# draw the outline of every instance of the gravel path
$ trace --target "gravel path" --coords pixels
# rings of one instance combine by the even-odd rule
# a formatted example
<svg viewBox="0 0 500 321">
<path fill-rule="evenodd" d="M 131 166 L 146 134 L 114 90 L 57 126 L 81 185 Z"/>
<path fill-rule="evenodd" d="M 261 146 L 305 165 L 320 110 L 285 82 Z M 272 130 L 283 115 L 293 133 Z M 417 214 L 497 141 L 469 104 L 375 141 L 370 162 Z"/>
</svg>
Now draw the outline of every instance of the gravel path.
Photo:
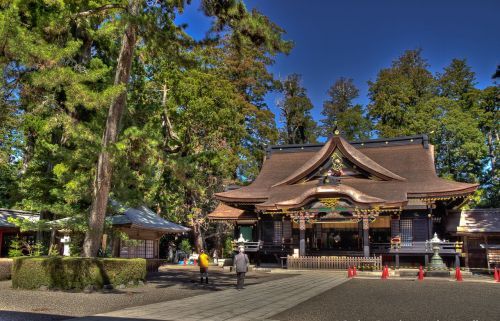
<svg viewBox="0 0 500 321">
<path fill-rule="evenodd" d="M 411 280 L 382 280 L 354 279 L 349 282 L 343 284 L 308 300 L 286 311 L 269 318 L 273 320 L 350 321 L 373 321 L 377 320 L 402 321 L 496 321 L 500 320 L 500 284 L 472 282 L 457 282 L 445 280 L 435 280 L 427 279 L 422 282 Z"/>
<path fill-rule="evenodd" d="M 209 273 L 209 285 L 199 285 L 199 273 L 196 268 L 186 267 L 169 267 L 161 272 L 148 277 L 148 283 L 144 286 L 104 292 L 97 292 L 89 294 L 57 291 L 36 291 L 12 289 L 10 281 L 0 281 L 0 321 L 17 321 L 23 320 L 44 321 L 61 320 L 73 317 L 90 315 L 112 311 L 130 307 L 184 298 L 215 291 L 219 291 L 234 287 L 235 283 L 234 273 L 225 272 L 218 268 L 213 267 Z M 249 285 L 291 276 L 294 274 L 279 274 L 259 272 L 249 272 L 247 279 Z"/>
</svg>

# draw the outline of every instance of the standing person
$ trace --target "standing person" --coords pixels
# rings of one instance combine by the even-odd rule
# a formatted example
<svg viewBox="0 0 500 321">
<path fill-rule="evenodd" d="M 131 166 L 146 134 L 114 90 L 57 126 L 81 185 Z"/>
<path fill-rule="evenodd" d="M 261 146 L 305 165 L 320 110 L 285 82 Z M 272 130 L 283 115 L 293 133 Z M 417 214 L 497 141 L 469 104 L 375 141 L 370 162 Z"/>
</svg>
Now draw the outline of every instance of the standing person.
<svg viewBox="0 0 500 321">
<path fill-rule="evenodd" d="M 217 249 L 214 249 L 213 256 L 213 260 L 215 264 L 218 264 L 218 256 Z"/>
<path fill-rule="evenodd" d="M 248 257 L 244 252 L 244 247 L 240 246 L 239 249 L 239 253 L 235 256 L 234 261 L 234 265 L 237 275 L 237 289 L 243 289 L 244 283 L 245 273 L 247 272 L 248 268 L 249 261 Z"/>
<path fill-rule="evenodd" d="M 200 283 L 203 284 L 203 279 L 205 276 L 206 284 L 208 284 L 208 270 L 209 258 L 208 256 L 202 248 L 201 253 L 199 256 L 200 276 Z"/>
</svg>

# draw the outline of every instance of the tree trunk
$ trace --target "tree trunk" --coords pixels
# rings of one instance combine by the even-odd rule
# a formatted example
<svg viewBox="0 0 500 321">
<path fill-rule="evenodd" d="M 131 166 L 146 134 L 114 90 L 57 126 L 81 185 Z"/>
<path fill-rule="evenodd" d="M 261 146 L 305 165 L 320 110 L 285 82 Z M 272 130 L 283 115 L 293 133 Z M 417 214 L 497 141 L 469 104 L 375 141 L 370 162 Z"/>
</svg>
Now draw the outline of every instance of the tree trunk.
<svg viewBox="0 0 500 321">
<path fill-rule="evenodd" d="M 491 170 L 490 168 L 491 173 L 491 177 L 494 179 L 495 178 L 496 168 L 495 170 L 496 162 L 496 157 L 495 144 L 493 141 L 493 135 L 492 130 L 489 130 L 487 136 L 489 153 L 490 157 Z"/>
<path fill-rule="evenodd" d="M 93 257 L 97 255 L 102 236 L 105 216 L 111 183 L 112 164 L 109 149 L 117 141 L 118 129 L 126 104 L 127 93 L 125 89 L 111 105 L 109 109 L 105 129 L 102 140 L 102 149 L 99 155 L 95 180 L 88 230 L 85 237 L 83 248 L 83 253 L 85 257 Z M 122 39 L 121 48 L 118 60 L 114 83 L 116 85 L 125 85 L 128 83 L 132 64 L 134 48 L 137 40 L 137 23 L 133 20 L 128 22 Z M 128 11 L 129 16 L 133 17 L 138 15 L 140 6 L 140 0 L 129 0 Z"/>
<path fill-rule="evenodd" d="M 204 249 L 203 244 L 203 238 L 201 229 L 201 225 L 199 221 L 195 219 L 193 219 L 192 222 L 193 230 L 194 242 L 194 246 L 197 253 L 200 253 L 200 249 Z"/>
</svg>

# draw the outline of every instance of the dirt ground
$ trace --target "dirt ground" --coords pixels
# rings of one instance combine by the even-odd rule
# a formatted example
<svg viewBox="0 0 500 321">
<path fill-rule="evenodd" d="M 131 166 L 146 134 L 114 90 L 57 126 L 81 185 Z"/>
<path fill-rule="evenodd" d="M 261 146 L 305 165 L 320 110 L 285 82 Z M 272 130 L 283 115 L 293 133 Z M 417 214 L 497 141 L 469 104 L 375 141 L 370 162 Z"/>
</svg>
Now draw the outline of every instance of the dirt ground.
<svg viewBox="0 0 500 321">
<path fill-rule="evenodd" d="M 221 291 L 235 286 L 236 280 L 235 274 L 225 271 L 217 267 L 211 267 L 209 271 L 209 285 L 199 285 L 199 271 L 196 267 L 186 266 L 169 266 L 160 268 L 160 272 L 149 275 L 145 286 L 94 292 L 89 294 L 78 292 L 73 292 L 11 289 L 11 281 L 0 281 L 0 321 L 32 320 L 37 321 L 62 320 L 74 317 L 90 315 L 112 311 L 128 307 L 184 298 L 206 293 L 210 291 Z M 247 286 L 294 275 L 288 274 L 257 272 L 249 272 L 246 279 Z"/>
</svg>

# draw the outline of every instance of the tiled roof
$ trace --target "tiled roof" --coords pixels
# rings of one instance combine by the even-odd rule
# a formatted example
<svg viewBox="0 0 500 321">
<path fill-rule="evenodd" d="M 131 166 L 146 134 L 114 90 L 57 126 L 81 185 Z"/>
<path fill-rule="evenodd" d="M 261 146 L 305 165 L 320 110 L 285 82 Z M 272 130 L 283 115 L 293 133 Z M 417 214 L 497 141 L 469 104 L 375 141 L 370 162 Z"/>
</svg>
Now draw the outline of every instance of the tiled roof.
<svg viewBox="0 0 500 321">
<path fill-rule="evenodd" d="M 133 227 L 144 229 L 158 230 L 163 231 L 167 233 L 182 233 L 191 230 L 188 228 L 164 219 L 145 206 L 142 206 L 138 208 L 128 208 L 123 214 L 119 215 L 112 216 L 111 219 L 113 225 L 130 225 Z"/>
<path fill-rule="evenodd" d="M 255 213 L 246 211 L 245 210 L 232 207 L 221 202 L 212 213 L 210 213 L 208 217 L 212 220 L 253 220 L 257 219 Z"/>
<path fill-rule="evenodd" d="M 0 227 L 7 228 L 15 228 L 15 225 L 7 221 L 9 217 L 16 218 L 21 218 L 28 219 L 34 221 L 38 221 L 39 219 L 39 215 L 35 213 L 27 211 L 20 210 L 8 209 L 0 208 Z"/>
</svg>

